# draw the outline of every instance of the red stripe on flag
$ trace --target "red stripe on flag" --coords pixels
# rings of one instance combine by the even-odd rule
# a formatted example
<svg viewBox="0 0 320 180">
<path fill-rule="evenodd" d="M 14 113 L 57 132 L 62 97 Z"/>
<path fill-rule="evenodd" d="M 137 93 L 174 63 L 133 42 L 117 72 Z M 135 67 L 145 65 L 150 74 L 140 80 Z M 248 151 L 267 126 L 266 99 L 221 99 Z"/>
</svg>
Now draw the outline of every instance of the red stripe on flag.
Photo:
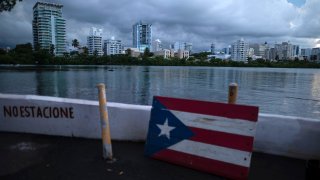
<svg viewBox="0 0 320 180">
<path fill-rule="evenodd" d="M 253 142 L 254 138 L 253 137 L 240 135 L 232 134 L 223 132 L 208 130 L 198 128 L 190 127 L 189 127 L 195 135 L 190 138 L 190 140 L 204 143 L 217 145 L 240 150 L 250 152 L 252 152 L 253 148 Z"/>
<path fill-rule="evenodd" d="M 248 178 L 247 177 L 249 172 L 249 168 L 240 166 L 233 164 L 223 162 L 212 159 L 209 159 L 197 156 L 166 149 L 157 153 L 152 156 L 153 157 L 157 159 L 166 161 L 172 163 L 188 167 L 206 172 L 233 179 L 243 180 Z"/>
<path fill-rule="evenodd" d="M 155 96 L 155 98 L 161 102 L 167 109 L 187 112 L 194 113 L 210 115 L 214 116 L 218 116 L 236 119 L 242 119 L 252 121 L 257 121 L 258 115 L 258 107 L 252 106 L 240 105 L 220 103 L 204 101 L 191 100 L 174 98 Z"/>
</svg>

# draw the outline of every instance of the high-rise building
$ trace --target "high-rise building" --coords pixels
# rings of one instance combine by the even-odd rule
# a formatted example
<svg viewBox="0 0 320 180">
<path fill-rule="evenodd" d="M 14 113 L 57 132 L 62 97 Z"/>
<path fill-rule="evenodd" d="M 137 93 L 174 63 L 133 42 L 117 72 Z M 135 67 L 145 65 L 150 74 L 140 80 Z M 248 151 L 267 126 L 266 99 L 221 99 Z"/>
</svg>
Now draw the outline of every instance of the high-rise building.
<svg viewBox="0 0 320 180">
<path fill-rule="evenodd" d="M 292 60 L 296 57 L 298 57 L 300 53 L 300 49 L 298 45 L 294 45 L 289 42 L 283 42 L 280 44 L 275 44 L 276 55 L 276 59 L 279 60 Z"/>
<path fill-rule="evenodd" d="M 173 45 L 174 52 L 178 52 L 178 50 L 185 50 L 184 43 L 182 42 L 175 42 Z"/>
<path fill-rule="evenodd" d="M 152 24 L 142 23 L 141 21 L 133 25 L 133 46 L 134 48 L 138 48 L 140 52 L 144 52 L 144 51 L 147 47 L 151 52 L 152 42 Z"/>
<path fill-rule="evenodd" d="M 311 53 L 310 60 L 314 62 L 318 62 L 319 64 L 320 60 L 320 48 L 312 48 Z"/>
<path fill-rule="evenodd" d="M 242 40 L 239 40 L 233 43 L 231 47 L 231 59 L 235 61 L 246 61 L 248 57 L 249 47 L 249 43 L 245 41 L 243 40 L 245 39 L 240 39 Z"/>
<path fill-rule="evenodd" d="M 256 56 L 254 52 L 255 52 L 254 48 L 251 48 L 250 46 L 248 53 L 248 57 L 254 58 Z"/>
<path fill-rule="evenodd" d="M 301 49 L 301 56 L 302 56 L 304 60 L 310 60 L 310 57 L 312 53 L 312 49 L 310 48 L 304 48 L 306 49 Z"/>
<path fill-rule="evenodd" d="M 150 51 L 155 52 L 163 50 L 162 49 L 162 45 L 160 40 L 158 39 L 157 39 L 153 41 L 152 46 L 152 50 Z"/>
<path fill-rule="evenodd" d="M 193 44 L 190 42 L 185 42 L 184 44 L 184 48 L 187 52 L 188 50 L 190 55 L 192 52 Z"/>
<path fill-rule="evenodd" d="M 276 48 L 272 47 L 271 48 L 267 48 L 266 51 L 266 59 L 271 60 L 277 60 L 278 56 L 277 58 Z"/>
<path fill-rule="evenodd" d="M 282 50 L 283 58 L 284 60 L 291 59 L 292 59 L 293 55 L 293 50 L 294 52 L 293 47 L 293 45 L 289 42 L 282 42 Z"/>
<path fill-rule="evenodd" d="M 299 45 L 293 45 L 293 47 L 292 56 L 297 57 L 301 56 L 300 55 L 300 49 Z"/>
<path fill-rule="evenodd" d="M 191 53 L 193 45 L 191 44 L 193 43 L 187 42 L 176 42 L 170 46 L 172 47 L 170 48 L 174 49 L 174 52 L 178 52 L 180 50 L 185 50 L 190 52 L 188 53 Z"/>
<path fill-rule="evenodd" d="M 102 29 L 98 29 L 94 27 L 93 26 L 90 30 L 90 33 L 88 37 L 87 38 L 88 53 L 89 55 L 93 55 L 102 56 L 103 55 L 102 46 Z"/>
<path fill-rule="evenodd" d="M 249 48 L 253 48 L 254 50 L 254 55 L 264 59 L 266 59 L 266 50 L 268 49 L 268 45 L 266 41 L 264 44 L 260 44 L 254 43 L 256 44 L 251 44 L 250 43 Z"/>
<path fill-rule="evenodd" d="M 210 47 L 210 50 L 211 54 L 215 54 L 215 44 L 213 42 Z"/>
<path fill-rule="evenodd" d="M 33 29 L 33 40 L 35 49 L 39 48 L 44 49 L 53 50 L 55 55 L 60 56 L 66 51 L 66 25 L 65 20 L 62 16 L 62 9 L 63 5 L 59 4 L 50 3 L 42 2 L 37 2 L 33 8 L 33 23 L 32 21 Z"/>
<path fill-rule="evenodd" d="M 227 55 L 231 55 L 231 45 L 230 45 L 227 47 L 222 49 L 222 52 Z"/>
<path fill-rule="evenodd" d="M 110 39 L 104 40 L 104 48 L 103 46 L 104 55 L 111 55 L 122 54 L 123 49 L 121 40 L 115 40 L 115 38 L 113 37 Z"/>
</svg>

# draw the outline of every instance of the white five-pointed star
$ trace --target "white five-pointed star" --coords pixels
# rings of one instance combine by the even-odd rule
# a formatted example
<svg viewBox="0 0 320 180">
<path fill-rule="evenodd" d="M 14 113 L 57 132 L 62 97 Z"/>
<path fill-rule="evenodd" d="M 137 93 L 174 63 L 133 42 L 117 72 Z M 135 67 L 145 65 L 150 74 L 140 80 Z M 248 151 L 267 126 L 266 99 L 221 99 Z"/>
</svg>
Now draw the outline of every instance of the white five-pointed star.
<svg viewBox="0 0 320 180">
<path fill-rule="evenodd" d="M 156 124 L 157 126 L 161 131 L 159 135 L 157 136 L 165 135 L 169 140 L 170 138 L 170 130 L 171 132 L 174 128 L 175 130 L 175 127 L 171 126 L 168 125 L 168 119 L 166 119 L 163 125 Z"/>
</svg>

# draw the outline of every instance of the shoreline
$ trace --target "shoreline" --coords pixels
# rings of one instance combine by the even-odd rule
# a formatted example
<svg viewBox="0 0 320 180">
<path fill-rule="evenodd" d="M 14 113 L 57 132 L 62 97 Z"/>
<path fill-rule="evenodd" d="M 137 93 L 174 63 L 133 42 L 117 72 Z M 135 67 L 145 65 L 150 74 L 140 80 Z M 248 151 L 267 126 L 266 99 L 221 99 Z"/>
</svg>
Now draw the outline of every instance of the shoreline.
<svg viewBox="0 0 320 180">
<path fill-rule="evenodd" d="M 131 66 L 135 67 L 139 66 L 144 67 L 150 66 L 151 67 L 197 67 L 202 68 L 200 67 L 217 68 L 246 68 L 273 69 L 313 69 L 317 70 L 320 68 L 320 64 L 319 63 L 319 67 L 279 67 L 257 66 L 219 66 L 199 65 L 150 65 L 130 64 L 47 64 L 43 65 L 39 64 L 0 64 L 0 68 L 7 67 L 11 68 L 28 67 L 35 67 L 39 68 L 44 67 L 90 67 L 101 67 L 106 66 L 104 67 L 111 66 Z"/>
</svg>

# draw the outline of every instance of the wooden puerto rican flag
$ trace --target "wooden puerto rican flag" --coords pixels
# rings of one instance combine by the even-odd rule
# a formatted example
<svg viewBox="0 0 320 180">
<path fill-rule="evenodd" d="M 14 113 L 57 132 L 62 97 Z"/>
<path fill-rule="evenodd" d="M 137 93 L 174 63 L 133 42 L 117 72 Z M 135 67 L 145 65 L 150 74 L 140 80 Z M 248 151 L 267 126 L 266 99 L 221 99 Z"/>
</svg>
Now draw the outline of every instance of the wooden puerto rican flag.
<svg viewBox="0 0 320 180">
<path fill-rule="evenodd" d="M 209 102 L 154 96 L 145 149 L 145 155 L 172 163 L 211 173 L 233 179 L 247 179 L 248 176 L 255 132 L 255 128 L 258 116 L 258 107 Z"/>
</svg>

